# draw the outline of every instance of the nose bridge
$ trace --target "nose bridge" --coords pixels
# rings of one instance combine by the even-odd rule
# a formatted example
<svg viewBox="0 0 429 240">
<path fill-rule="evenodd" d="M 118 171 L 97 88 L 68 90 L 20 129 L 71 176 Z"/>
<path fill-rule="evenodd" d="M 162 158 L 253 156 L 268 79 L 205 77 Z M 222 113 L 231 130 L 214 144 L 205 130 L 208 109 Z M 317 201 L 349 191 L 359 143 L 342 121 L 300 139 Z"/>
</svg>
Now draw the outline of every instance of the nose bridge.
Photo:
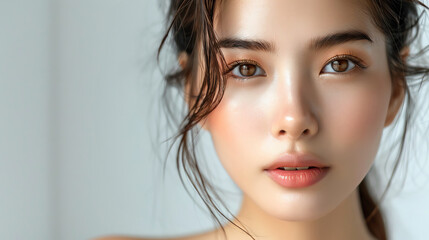
<svg viewBox="0 0 429 240">
<path fill-rule="evenodd" d="M 282 137 L 286 136 L 292 140 L 296 140 L 305 135 L 311 135 L 316 133 L 318 129 L 317 122 L 315 118 L 312 106 L 313 105 L 312 98 L 313 91 L 310 76 L 308 76 L 306 72 L 296 67 L 283 68 L 286 70 L 279 73 L 277 81 L 276 94 L 278 98 L 276 106 L 277 108 L 277 113 L 272 128 L 272 134 L 277 137 Z"/>
<path fill-rule="evenodd" d="M 303 103 L 305 100 L 305 94 L 306 94 L 303 90 L 304 84 L 300 77 L 298 73 L 294 73 L 290 71 L 285 75 L 280 77 L 278 83 L 277 93 L 281 99 L 281 103 L 285 105 L 282 109 L 285 115 L 291 115 L 290 117 L 294 116 L 299 117 L 297 116 L 303 115 L 304 109 Z"/>
</svg>

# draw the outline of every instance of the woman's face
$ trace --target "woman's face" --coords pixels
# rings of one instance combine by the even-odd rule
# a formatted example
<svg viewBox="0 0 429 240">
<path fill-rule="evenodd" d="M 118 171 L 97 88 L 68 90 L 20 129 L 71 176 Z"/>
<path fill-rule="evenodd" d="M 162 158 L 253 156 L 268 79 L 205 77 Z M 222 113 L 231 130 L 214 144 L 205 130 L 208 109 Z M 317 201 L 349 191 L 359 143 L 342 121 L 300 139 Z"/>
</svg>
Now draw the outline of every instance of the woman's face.
<svg viewBox="0 0 429 240">
<path fill-rule="evenodd" d="M 272 0 L 268 1 L 252 0 L 227 0 L 217 7 L 214 28 L 219 39 L 225 43 L 222 51 L 228 64 L 238 61 L 243 61 L 229 72 L 226 91 L 220 104 L 207 118 L 203 126 L 210 132 L 218 155 L 224 167 L 243 193 L 267 213 L 285 220 L 308 220 L 318 218 L 330 212 L 353 192 L 368 172 L 376 155 L 383 129 L 390 112 L 389 108 L 392 86 L 386 57 L 384 37 L 375 27 L 366 13 L 364 1 L 342 0 Z M 319 161 L 330 168 L 326 176 L 311 186 L 295 188 L 281 186 L 268 176 L 264 170 L 281 156 L 288 153 L 310 153 L 317 157 Z M 234 40 L 263 42 L 254 49 L 244 42 L 237 44 Z"/>
</svg>

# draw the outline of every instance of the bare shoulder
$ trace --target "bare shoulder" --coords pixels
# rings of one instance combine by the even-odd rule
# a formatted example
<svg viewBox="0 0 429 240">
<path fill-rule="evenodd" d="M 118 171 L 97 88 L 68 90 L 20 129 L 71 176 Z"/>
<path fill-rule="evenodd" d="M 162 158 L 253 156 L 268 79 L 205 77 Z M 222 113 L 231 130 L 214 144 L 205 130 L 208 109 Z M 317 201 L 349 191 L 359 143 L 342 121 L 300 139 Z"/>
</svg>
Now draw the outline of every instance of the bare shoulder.
<svg viewBox="0 0 429 240">
<path fill-rule="evenodd" d="M 175 238 L 146 238 L 140 237 L 120 236 L 106 236 L 93 239 L 91 240 L 219 240 L 216 236 L 215 231 L 209 231 L 211 232 L 207 232 L 199 234 L 181 237 Z"/>
<path fill-rule="evenodd" d="M 131 237 L 119 236 L 103 236 L 105 237 L 100 237 L 92 239 L 93 240 L 148 240 L 150 239 L 142 238 Z"/>
</svg>

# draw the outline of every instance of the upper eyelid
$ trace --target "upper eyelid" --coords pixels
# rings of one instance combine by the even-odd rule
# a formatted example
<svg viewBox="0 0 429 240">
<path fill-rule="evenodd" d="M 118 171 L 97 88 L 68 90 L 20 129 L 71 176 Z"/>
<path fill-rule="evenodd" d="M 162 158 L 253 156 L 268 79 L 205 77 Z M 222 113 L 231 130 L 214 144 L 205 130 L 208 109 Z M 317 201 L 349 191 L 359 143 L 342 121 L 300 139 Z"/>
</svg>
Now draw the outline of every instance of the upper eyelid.
<svg viewBox="0 0 429 240">
<path fill-rule="evenodd" d="M 340 54 L 333 57 L 332 57 L 323 64 L 323 66 L 325 66 L 331 62 L 335 60 L 342 59 L 344 59 L 352 61 L 360 67 L 362 68 L 366 68 L 368 67 L 364 62 L 364 61 L 357 57 L 353 55 L 347 54 Z"/>
<path fill-rule="evenodd" d="M 241 60 L 236 60 L 226 65 L 230 66 L 234 66 L 239 64 L 248 63 L 253 64 L 259 66 L 259 65 L 256 61 L 249 59 L 239 59 Z"/>
<path fill-rule="evenodd" d="M 253 60 L 247 59 L 243 59 L 241 60 L 237 60 L 232 62 L 228 64 L 227 65 L 228 69 L 236 67 L 237 65 L 244 64 L 252 64 L 261 68 L 260 64 Z"/>
</svg>

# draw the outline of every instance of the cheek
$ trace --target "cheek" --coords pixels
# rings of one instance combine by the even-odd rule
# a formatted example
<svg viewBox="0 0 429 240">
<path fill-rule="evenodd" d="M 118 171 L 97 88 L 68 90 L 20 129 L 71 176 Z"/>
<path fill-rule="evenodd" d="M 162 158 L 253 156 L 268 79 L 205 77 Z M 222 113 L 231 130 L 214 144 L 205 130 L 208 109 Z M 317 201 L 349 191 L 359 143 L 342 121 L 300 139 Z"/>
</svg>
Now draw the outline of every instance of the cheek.
<svg viewBox="0 0 429 240">
<path fill-rule="evenodd" d="M 337 101 L 338 105 L 330 105 L 332 106 L 337 106 L 329 111 L 334 113 L 330 115 L 333 117 L 329 124 L 332 128 L 331 133 L 339 135 L 337 139 L 341 139 L 347 145 L 359 143 L 368 143 L 375 139 L 382 131 L 387 111 L 387 104 L 386 99 L 387 97 L 382 94 L 375 92 L 367 91 L 361 94 L 352 95 L 347 98 L 342 98 L 342 101 Z"/>
<path fill-rule="evenodd" d="M 237 104 L 228 102 L 224 101 L 209 115 L 207 122 L 210 127 L 210 131 L 213 137 L 226 140 L 230 143 L 239 144 L 247 137 L 253 134 L 256 127 L 256 123 L 254 118 L 256 114 L 254 109 L 245 109 L 245 106 L 241 107 Z"/>
<path fill-rule="evenodd" d="M 237 147 L 246 146 L 250 142 L 245 140 L 255 139 L 257 135 L 262 134 L 266 131 L 265 116 L 264 110 L 269 102 L 269 97 L 264 94 L 265 89 L 258 86 L 246 87 L 235 84 L 231 82 L 226 89 L 221 102 L 207 118 L 209 129 L 213 137 L 226 144 L 232 145 Z"/>
<path fill-rule="evenodd" d="M 228 89 L 221 102 L 217 107 L 207 118 L 207 125 L 211 135 L 218 156 L 224 167 L 230 174 L 232 178 L 236 178 L 240 173 L 246 171 L 237 171 L 237 169 L 243 169 L 245 162 L 249 165 L 255 159 L 261 159 L 255 155 L 262 151 L 254 151 L 261 148 L 261 141 L 267 133 L 267 125 L 261 101 L 254 98 L 248 97 L 235 93 L 234 96 L 228 96 Z"/>
<path fill-rule="evenodd" d="M 327 141 L 330 146 L 324 146 L 330 149 L 335 149 L 335 156 L 330 156 L 337 164 L 341 171 L 338 171 L 344 179 L 350 178 L 357 183 L 365 176 L 372 164 L 376 155 L 382 134 L 387 113 L 390 93 L 390 89 L 389 78 L 385 76 L 379 76 L 378 82 L 376 77 L 371 79 L 373 83 L 366 82 L 362 87 L 357 86 L 349 91 L 346 90 L 341 93 L 334 94 L 329 103 L 325 113 L 324 123 L 326 127 Z M 386 79 L 382 82 L 380 79 Z"/>
</svg>

